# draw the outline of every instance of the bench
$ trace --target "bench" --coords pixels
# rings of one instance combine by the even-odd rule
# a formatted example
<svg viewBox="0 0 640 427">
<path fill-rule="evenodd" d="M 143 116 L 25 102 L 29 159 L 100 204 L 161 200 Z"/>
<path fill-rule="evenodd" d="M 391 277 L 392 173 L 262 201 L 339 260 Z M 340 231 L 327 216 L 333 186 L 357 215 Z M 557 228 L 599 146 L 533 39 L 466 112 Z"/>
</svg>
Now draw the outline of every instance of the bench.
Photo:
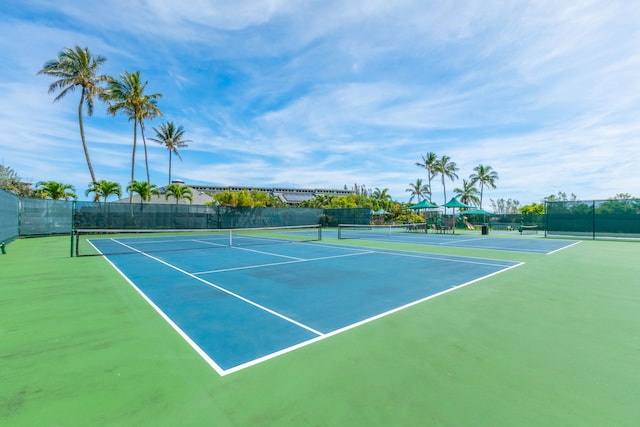
<svg viewBox="0 0 640 427">
<path fill-rule="evenodd" d="M 538 226 L 536 225 L 520 225 L 518 229 L 519 232 L 522 236 L 523 232 L 529 231 L 533 232 L 534 230 L 537 235 L 538 231 Z"/>
<path fill-rule="evenodd" d="M 407 224 L 406 223 L 405 228 L 407 232 L 423 232 L 427 230 L 425 230 L 426 224 L 424 223 L 419 223 L 417 224 Z"/>
<path fill-rule="evenodd" d="M 441 225 L 437 223 L 432 225 L 433 228 L 436 233 L 442 233 L 453 232 L 453 226 L 455 223 L 455 219 L 451 218 L 443 218 Z"/>
</svg>

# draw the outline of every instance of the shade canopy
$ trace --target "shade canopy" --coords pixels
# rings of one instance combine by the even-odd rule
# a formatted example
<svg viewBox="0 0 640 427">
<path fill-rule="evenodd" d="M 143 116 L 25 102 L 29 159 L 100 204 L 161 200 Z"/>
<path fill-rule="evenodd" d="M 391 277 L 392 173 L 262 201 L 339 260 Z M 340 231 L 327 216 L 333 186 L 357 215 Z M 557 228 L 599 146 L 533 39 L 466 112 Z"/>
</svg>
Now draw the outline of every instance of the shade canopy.
<svg viewBox="0 0 640 427">
<path fill-rule="evenodd" d="M 462 215 L 472 215 L 476 214 L 483 215 L 490 215 L 493 213 L 477 208 L 473 208 L 466 210 L 458 212 Z"/>
<path fill-rule="evenodd" d="M 388 212 L 383 209 L 381 209 L 374 211 L 372 209 L 371 214 L 374 215 L 385 215 L 390 213 Z"/>
<path fill-rule="evenodd" d="M 411 206 L 407 207 L 410 209 L 415 209 L 413 210 L 422 209 L 429 209 L 438 208 L 438 205 L 431 203 L 429 200 L 425 199 L 418 203 L 418 204 Z"/>
<path fill-rule="evenodd" d="M 473 206 L 468 205 L 461 202 L 456 198 L 454 196 L 450 201 L 443 205 L 444 207 L 453 208 L 473 208 Z"/>
</svg>

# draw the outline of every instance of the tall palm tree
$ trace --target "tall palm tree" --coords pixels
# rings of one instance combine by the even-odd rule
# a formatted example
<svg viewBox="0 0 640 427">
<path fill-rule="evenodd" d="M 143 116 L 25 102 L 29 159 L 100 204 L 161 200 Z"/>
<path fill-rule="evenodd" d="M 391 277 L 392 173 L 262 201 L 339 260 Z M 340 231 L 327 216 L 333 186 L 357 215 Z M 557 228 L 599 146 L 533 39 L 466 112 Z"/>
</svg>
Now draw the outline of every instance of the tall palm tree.
<svg viewBox="0 0 640 427">
<path fill-rule="evenodd" d="M 141 204 L 145 201 L 150 201 L 153 195 L 160 195 L 160 191 L 155 184 L 150 184 L 145 181 L 134 181 L 129 184 L 127 189 L 131 196 L 131 198 L 134 193 L 139 195 L 141 199 Z"/>
<path fill-rule="evenodd" d="M 409 200 L 411 202 L 416 195 L 418 199 L 418 204 L 421 200 L 426 195 L 430 195 L 430 190 L 428 186 L 423 183 L 422 179 L 418 178 L 415 183 L 409 183 L 410 187 L 404 191 L 409 192 L 411 196 Z"/>
<path fill-rule="evenodd" d="M 75 188 L 69 184 L 65 184 L 54 181 L 41 181 L 36 184 L 37 192 L 44 198 L 48 198 L 56 200 L 63 199 L 68 201 L 71 198 L 77 198 L 77 195 L 75 193 Z"/>
<path fill-rule="evenodd" d="M 499 179 L 498 174 L 491 166 L 485 166 L 481 164 L 474 168 L 475 173 L 470 176 L 471 183 L 475 185 L 476 183 L 480 182 L 480 207 L 482 210 L 483 192 L 484 186 L 486 185 L 491 188 L 496 188 L 495 181 Z"/>
<path fill-rule="evenodd" d="M 58 53 L 58 58 L 45 63 L 42 70 L 37 73 L 53 76 L 59 79 L 49 85 L 49 94 L 60 90 L 59 94 L 54 98 L 54 102 L 59 100 L 80 86 L 81 90 L 80 101 L 78 107 L 78 116 L 81 139 L 92 182 L 96 180 L 85 137 L 83 121 L 83 105 L 86 104 L 88 116 L 93 115 L 93 98 L 101 93 L 103 89 L 100 84 L 109 82 L 111 77 L 97 74 L 99 67 L 106 61 L 105 57 L 98 55 L 92 55 L 88 49 L 77 46 L 73 49 L 66 47 Z"/>
<path fill-rule="evenodd" d="M 152 94 L 148 95 L 144 93 L 148 83 L 148 81 L 141 83 L 139 70 L 132 74 L 126 71 L 122 74 L 119 74 L 120 80 L 111 80 L 104 92 L 103 97 L 109 104 L 108 111 L 110 115 L 115 115 L 119 112 L 128 115 L 129 121 L 134 121 L 134 132 L 132 156 L 131 182 L 135 182 L 135 157 L 137 145 L 137 126 L 140 125 L 145 149 L 145 158 L 147 177 L 147 182 L 150 186 L 150 181 L 146 148 L 146 142 L 144 136 L 144 120 L 163 115 L 157 106 L 157 99 L 161 97 L 161 94 Z M 132 194 L 130 194 L 130 203 L 132 199 Z"/>
<path fill-rule="evenodd" d="M 109 196 L 115 195 L 121 198 L 122 190 L 120 183 L 104 180 L 100 180 L 89 184 L 89 188 L 85 191 L 85 195 L 89 196 L 90 192 L 95 194 L 95 201 L 99 202 L 102 197 L 105 204 Z"/>
<path fill-rule="evenodd" d="M 188 199 L 192 204 L 193 200 L 193 193 L 191 189 L 186 185 L 176 183 L 172 183 L 165 187 L 165 199 L 168 200 L 170 196 L 176 198 L 176 204 L 178 204 L 180 199 Z"/>
<path fill-rule="evenodd" d="M 481 200 L 478 196 L 478 190 L 473 182 L 463 179 L 463 188 L 454 188 L 455 197 L 463 203 L 468 205 L 477 206 Z"/>
<path fill-rule="evenodd" d="M 171 184 L 171 176 L 172 154 L 174 154 L 181 160 L 182 160 L 177 148 L 183 148 L 188 146 L 187 143 L 193 141 L 183 139 L 184 134 L 184 130 L 182 126 L 176 127 L 173 122 L 168 122 L 161 125 L 159 130 L 154 127 L 153 129 L 156 133 L 156 138 L 151 138 L 149 139 L 163 145 L 169 150 L 169 184 Z"/>
<path fill-rule="evenodd" d="M 432 188 L 431 183 L 432 178 L 436 176 L 438 172 L 436 167 L 438 159 L 436 153 L 430 152 L 422 156 L 422 162 L 416 162 L 416 166 L 422 167 L 426 169 L 427 171 L 428 185 L 429 190 Z M 431 203 L 431 191 L 428 192 L 429 197 L 428 198 Z"/>
<path fill-rule="evenodd" d="M 435 168 L 436 173 L 440 175 L 443 187 L 444 195 L 444 203 L 447 202 L 445 178 L 451 179 L 452 181 L 458 178 L 457 172 L 459 169 L 454 161 L 453 163 L 449 156 L 443 155 L 440 159 L 436 161 Z"/>
</svg>

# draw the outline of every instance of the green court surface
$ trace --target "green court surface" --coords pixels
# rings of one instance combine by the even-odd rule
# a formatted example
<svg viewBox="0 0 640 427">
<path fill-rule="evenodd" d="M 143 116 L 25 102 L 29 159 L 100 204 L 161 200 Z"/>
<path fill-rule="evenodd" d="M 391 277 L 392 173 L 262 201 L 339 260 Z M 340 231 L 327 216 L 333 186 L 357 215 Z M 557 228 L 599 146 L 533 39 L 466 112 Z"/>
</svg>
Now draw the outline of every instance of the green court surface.
<svg viewBox="0 0 640 427">
<path fill-rule="evenodd" d="M 374 321 L 227 376 L 219 376 L 102 257 L 69 258 L 69 236 L 14 240 L 0 260 L 0 426 L 635 426 L 640 425 L 640 266 L 639 242 L 585 241 L 549 255 L 453 247 L 326 239 L 324 243 L 419 251 L 525 262 L 521 266 L 423 302 Z"/>
</svg>

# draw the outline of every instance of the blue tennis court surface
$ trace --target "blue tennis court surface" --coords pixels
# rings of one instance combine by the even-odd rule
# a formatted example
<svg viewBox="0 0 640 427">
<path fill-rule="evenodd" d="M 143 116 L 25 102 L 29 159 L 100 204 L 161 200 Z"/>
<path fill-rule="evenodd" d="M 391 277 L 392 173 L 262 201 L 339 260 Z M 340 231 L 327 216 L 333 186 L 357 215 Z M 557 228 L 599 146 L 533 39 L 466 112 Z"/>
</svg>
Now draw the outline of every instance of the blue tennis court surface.
<svg viewBox="0 0 640 427">
<path fill-rule="evenodd" d="M 346 233 L 350 238 L 414 244 L 495 250 L 530 253 L 549 254 L 578 243 L 578 241 L 571 240 L 551 239 L 536 236 L 518 237 L 496 237 L 476 235 L 454 234 L 433 234 L 421 232 L 406 232 L 402 229 L 388 231 L 384 229 L 361 230 L 351 233 Z M 325 235 L 332 233 L 325 231 Z M 335 232 L 333 237 L 338 237 Z"/>
<path fill-rule="evenodd" d="M 139 252 L 106 257 L 142 295 L 196 350 L 219 374 L 224 375 L 340 332 L 440 294 L 520 265 L 516 262 L 385 250 L 374 250 L 313 242 L 262 244 L 254 247 L 233 247 L 177 251 Z M 113 244 L 113 239 L 92 241 L 98 250 Z M 125 245 L 136 247 L 133 239 Z"/>
</svg>

